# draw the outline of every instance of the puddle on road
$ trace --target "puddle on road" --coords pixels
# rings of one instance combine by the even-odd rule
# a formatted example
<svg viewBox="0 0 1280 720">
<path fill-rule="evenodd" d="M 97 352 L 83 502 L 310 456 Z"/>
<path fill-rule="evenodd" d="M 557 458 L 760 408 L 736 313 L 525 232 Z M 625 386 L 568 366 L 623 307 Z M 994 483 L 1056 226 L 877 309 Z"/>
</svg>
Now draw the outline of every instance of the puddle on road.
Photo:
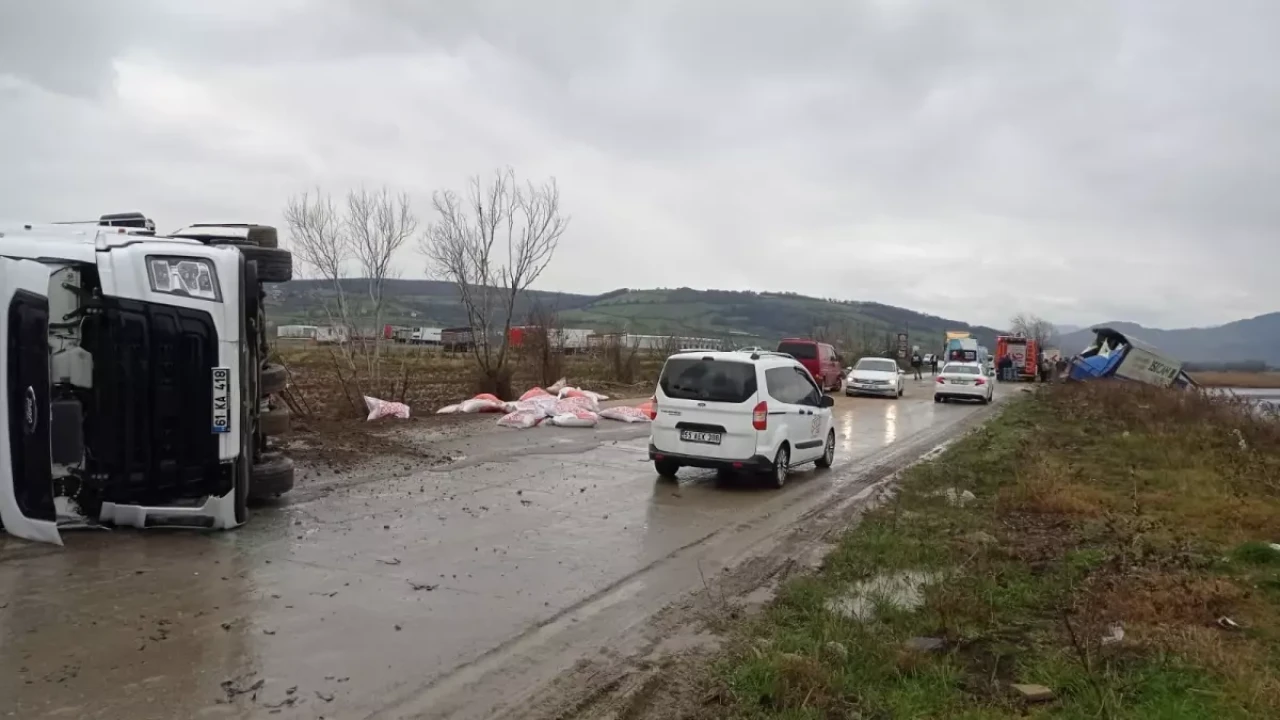
<svg viewBox="0 0 1280 720">
<path fill-rule="evenodd" d="M 841 596 L 829 599 L 826 604 L 827 611 L 852 619 L 867 621 L 874 619 L 876 607 L 887 604 L 900 609 L 911 610 L 919 608 L 924 602 L 924 587 L 940 578 L 938 573 L 919 571 L 904 571 L 896 573 L 880 575 L 856 584 Z"/>
</svg>

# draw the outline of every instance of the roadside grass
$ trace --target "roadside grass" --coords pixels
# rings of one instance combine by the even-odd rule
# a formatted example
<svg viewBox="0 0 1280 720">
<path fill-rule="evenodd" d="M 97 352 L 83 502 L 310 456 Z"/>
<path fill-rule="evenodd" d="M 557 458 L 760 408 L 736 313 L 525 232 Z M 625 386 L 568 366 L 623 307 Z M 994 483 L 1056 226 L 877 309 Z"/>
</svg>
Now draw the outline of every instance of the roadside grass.
<svg viewBox="0 0 1280 720">
<path fill-rule="evenodd" d="M 1230 400 L 1119 383 L 1057 385 L 1012 401 L 995 420 L 950 447 L 940 458 L 907 470 L 895 499 L 868 514 L 841 539 L 818 574 L 792 579 L 762 613 L 739 624 L 714 670 L 714 700 L 703 708 L 707 717 L 774 718 L 1251 718 L 1280 717 L 1280 554 L 1268 544 L 1280 539 L 1280 424 Z M 1049 702 L 1029 703 L 1011 690 L 1014 683 L 1046 685 L 1055 695 Z M 937 648 L 915 649 L 911 639 L 937 639 Z M 963 503 L 964 490 L 977 498 Z"/>
</svg>

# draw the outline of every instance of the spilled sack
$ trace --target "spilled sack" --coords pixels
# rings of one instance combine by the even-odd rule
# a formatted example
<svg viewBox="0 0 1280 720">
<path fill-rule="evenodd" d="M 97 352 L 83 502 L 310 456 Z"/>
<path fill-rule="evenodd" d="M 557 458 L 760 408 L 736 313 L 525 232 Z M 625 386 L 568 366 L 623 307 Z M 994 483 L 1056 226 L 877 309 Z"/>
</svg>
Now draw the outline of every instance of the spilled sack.
<svg viewBox="0 0 1280 720">
<path fill-rule="evenodd" d="M 410 416 L 410 407 L 403 403 L 386 401 L 364 395 L 364 401 L 369 412 L 366 421 L 372 421 L 386 417 L 393 417 L 407 420 Z"/>
</svg>

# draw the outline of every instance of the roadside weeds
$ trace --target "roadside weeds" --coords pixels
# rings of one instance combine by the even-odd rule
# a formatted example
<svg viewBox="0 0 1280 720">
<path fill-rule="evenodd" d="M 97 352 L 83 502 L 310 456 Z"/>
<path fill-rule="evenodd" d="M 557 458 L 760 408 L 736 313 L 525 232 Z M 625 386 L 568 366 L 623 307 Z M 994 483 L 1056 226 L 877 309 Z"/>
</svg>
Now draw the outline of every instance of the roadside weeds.
<svg viewBox="0 0 1280 720">
<path fill-rule="evenodd" d="M 1280 529 L 1280 425 L 1228 399 L 1115 383 L 1057 386 L 1012 401 L 1000 417 L 953 445 L 943 456 L 905 471 L 895 499 L 868 514 L 840 540 L 816 574 L 791 577 L 763 612 L 729 623 L 726 647 L 715 660 L 692 671 L 701 679 L 677 716 L 750 718 L 923 717 L 999 718 L 1028 716 L 1125 718 L 1280 717 L 1280 551 L 1270 546 Z M 966 490 L 976 498 L 959 503 Z"/>
</svg>

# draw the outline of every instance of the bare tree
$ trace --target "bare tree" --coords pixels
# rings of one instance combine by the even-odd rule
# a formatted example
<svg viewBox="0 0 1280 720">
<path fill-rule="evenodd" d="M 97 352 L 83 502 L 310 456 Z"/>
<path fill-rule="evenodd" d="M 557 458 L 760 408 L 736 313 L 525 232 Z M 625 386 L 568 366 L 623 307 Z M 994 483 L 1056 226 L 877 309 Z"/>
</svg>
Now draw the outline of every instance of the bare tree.
<svg viewBox="0 0 1280 720">
<path fill-rule="evenodd" d="M 366 284 L 375 335 L 373 339 L 372 350 L 366 357 L 371 371 L 376 375 L 381 345 L 386 281 L 399 276 L 399 271 L 393 263 L 395 254 L 417 230 L 419 222 L 413 211 L 407 194 L 401 193 L 394 196 L 384 187 L 373 192 L 364 188 L 349 191 L 344 226 L 353 256 L 359 264 Z"/>
<path fill-rule="evenodd" d="M 336 296 L 338 318 L 350 333 L 350 313 L 342 282 L 347 275 L 353 256 L 353 248 L 345 227 L 345 220 L 338 212 L 331 197 L 317 189 L 313 195 L 305 192 L 288 200 L 284 212 L 284 218 L 290 232 L 292 252 L 307 271 L 330 283 Z"/>
<path fill-rule="evenodd" d="M 509 396 L 510 374 L 508 367 L 509 336 L 516 299 L 538 278 L 553 257 L 559 239 L 568 227 L 569 218 L 560 214 L 560 194 L 554 178 L 538 186 L 530 182 L 519 184 L 512 168 L 497 171 L 487 183 L 477 176 L 472 179 L 465 199 L 449 189 L 433 193 L 433 204 L 439 219 L 431 224 L 419 245 L 431 273 L 455 283 L 475 339 L 472 349 L 484 390 Z"/>
<path fill-rule="evenodd" d="M 1028 338 L 1036 340 L 1042 351 L 1047 345 L 1056 343 L 1058 333 L 1054 325 L 1046 320 L 1033 314 L 1025 313 L 1019 313 L 1010 319 L 1010 327 L 1013 333 L 1022 335 Z"/>
<path fill-rule="evenodd" d="M 565 334 L 555 309 L 541 302 L 534 302 L 528 311 L 522 349 L 534 368 L 542 387 L 546 387 L 554 383 L 564 375 Z"/>
</svg>

